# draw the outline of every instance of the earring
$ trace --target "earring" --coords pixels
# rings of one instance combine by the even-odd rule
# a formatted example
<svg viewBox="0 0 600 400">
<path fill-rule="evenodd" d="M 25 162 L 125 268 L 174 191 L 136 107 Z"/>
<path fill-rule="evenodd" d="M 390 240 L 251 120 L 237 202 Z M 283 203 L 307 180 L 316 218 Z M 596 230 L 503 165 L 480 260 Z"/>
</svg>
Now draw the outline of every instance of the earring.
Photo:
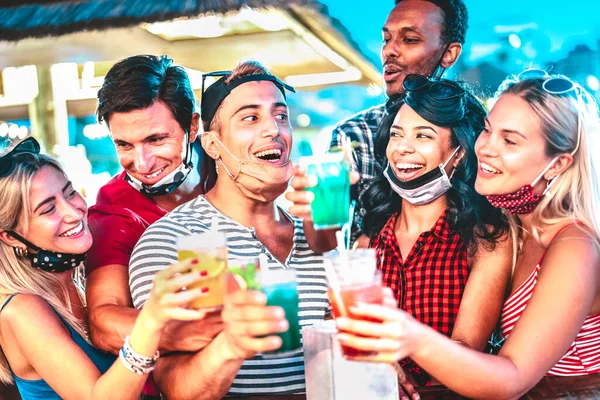
<svg viewBox="0 0 600 400">
<path fill-rule="evenodd" d="M 28 256 L 28 252 L 27 248 L 24 248 L 16 246 L 14 247 L 13 247 L 15 254 L 20 257 L 26 257 Z"/>
<path fill-rule="evenodd" d="M 542 194 L 543 195 L 548 195 L 551 188 L 556 181 L 558 177 L 558 175 L 553 177 L 552 177 L 547 180 L 547 185 L 545 189 Z"/>
<path fill-rule="evenodd" d="M 216 153 L 215 157 L 214 161 L 215 159 L 215 171 L 218 176 L 219 172 L 218 162 L 217 162 L 220 158 L 220 154 L 218 153 Z"/>
</svg>

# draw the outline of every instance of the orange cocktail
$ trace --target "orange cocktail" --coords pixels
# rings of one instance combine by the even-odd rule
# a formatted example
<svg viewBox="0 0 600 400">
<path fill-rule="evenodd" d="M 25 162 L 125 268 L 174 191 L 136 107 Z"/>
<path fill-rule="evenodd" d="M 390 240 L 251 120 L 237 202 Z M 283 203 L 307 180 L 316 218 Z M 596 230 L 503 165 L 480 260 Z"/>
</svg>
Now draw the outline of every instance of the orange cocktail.
<svg viewBox="0 0 600 400">
<path fill-rule="evenodd" d="M 375 267 L 375 255 L 373 250 L 348 251 L 345 257 L 334 254 L 326 255 L 326 262 L 331 262 L 337 276 L 336 289 L 330 285 L 328 293 L 331 303 L 334 318 L 343 317 L 374 322 L 381 322 L 370 318 L 359 316 L 351 312 L 349 308 L 360 303 L 383 305 L 383 294 L 381 274 Z M 366 352 L 345 346 L 341 346 L 343 355 L 350 357 L 373 355 L 373 352 Z"/>
</svg>

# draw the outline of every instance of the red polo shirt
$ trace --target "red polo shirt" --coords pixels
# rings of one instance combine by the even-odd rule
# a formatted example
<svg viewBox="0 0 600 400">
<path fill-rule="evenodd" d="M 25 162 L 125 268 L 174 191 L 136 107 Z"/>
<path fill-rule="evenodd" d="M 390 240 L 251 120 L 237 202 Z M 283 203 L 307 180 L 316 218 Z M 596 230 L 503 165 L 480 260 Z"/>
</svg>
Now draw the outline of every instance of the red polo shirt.
<svg viewBox="0 0 600 400">
<path fill-rule="evenodd" d="M 149 226 L 166 214 L 166 211 L 159 207 L 147 197 L 136 190 L 124 180 L 125 171 L 114 177 L 105 185 L 99 191 L 96 204 L 89 209 L 88 223 L 93 239 L 93 244 L 87 255 L 85 266 L 87 274 L 99 268 L 109 265 L 116 264 L 128 267 L 131 255 L 138 240 Z M 144 394 L 157 395 L 159 394 L 151 375 L 144 387 Z"/>
<path fill-rule="evenodd" d="M 114 177 L 104 186 L 99 191 L 96 205 L 89 208 L 88 222 L 93 238 L 93 244 L 87 256 L 86 265 L 86 270 L 88 274 L 100 267 L 115 264 L 128 266 L 131 254 L 138 240 L 149 226 L 166 214 L 166 211 L 159 207 L 146 196 L 136 190 L 124 180 L 125 171 Z"/>
</svg>

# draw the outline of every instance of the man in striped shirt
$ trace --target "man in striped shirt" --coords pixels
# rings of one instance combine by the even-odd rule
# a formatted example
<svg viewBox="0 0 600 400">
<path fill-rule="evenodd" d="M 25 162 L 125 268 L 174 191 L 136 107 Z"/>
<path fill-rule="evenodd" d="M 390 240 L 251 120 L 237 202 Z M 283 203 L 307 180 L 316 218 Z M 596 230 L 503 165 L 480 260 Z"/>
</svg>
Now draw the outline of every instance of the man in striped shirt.
<svg viewBox="0 0 600 400">
<path fill-rule="evenodd" d="M 286 190 L 293 169 L 289 160 L 292 138 L 284 89 L 293 90 L 257 63 L 245 62 L 224 75 L 206 90 L 202 97 L 202 118 L 205 131 L 200 139 L 207 158 L 215 161 L 218 172 L 215 186 L 207 193 L 177 208 L 148 228 L 134 249 L 130 265 L 130 286 L 134 307 L 141 308 L 149 296 L 154 275 L 177 260 L 177 238 L 212 230 L 214 224 L 226 234 L 230 260 L 250 258 L 265 254 L 270 268 L 290 268 L 296 271 L 299 296 L 299 317 L 301 326 L 311 325 L 324 319 L 328 309 L 325 278 L 321 259 L 308 246 L 301 221 L 294 218 L 275 205 L 274 200 Z M 227 296 L 223 312 L 225 330 L 200 352 L 160 358 L 154 375 L 163 394 L 170 398 L 219 398 L 225 395 L 262 395 L 305 392 L 303 353 L 301 349 L 278 357 L 265 357 L 260 354 L 279 348 L 281 341 L 275 334 L 288 329 L 281 307 L 265 307 L 265 297 L 261 292 L 239 291 Z"/>
</svg>

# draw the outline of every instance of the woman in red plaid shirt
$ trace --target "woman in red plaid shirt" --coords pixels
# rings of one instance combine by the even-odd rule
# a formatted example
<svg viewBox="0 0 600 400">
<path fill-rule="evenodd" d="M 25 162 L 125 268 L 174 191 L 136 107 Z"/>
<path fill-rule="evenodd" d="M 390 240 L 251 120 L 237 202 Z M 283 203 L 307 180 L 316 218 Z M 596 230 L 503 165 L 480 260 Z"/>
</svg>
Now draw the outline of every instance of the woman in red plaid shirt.
<svg viewBox="0 0 600 400">
<path fill-rule="evenodd" d="M 600 138 L 599 110 L 595 101 L 581 86 L 563 76 L 551 76 L 540 70 L 527 70 L 506 82 L 475 146 L 479 164 L 475 188 L 495 206 L 503 208 L 514 216 L 519 235 L 519 248 L 510 291 L 502 310 L 501 327 L 507 339 L 498 356 L 477 352 L 460 345 L 417 321 L 406 312 L 385 307 L 361 305 L 355 310 L 357 314 L 383 320 L 377 324 L 338 318 L 338 327 L 345 332 L 338 336 L 343 344 L 360 349 L 379 351 L 372 361 L 391 361 L 409 356 L 449 388 L 471 398 L 517 398 L 534 386 L 545 374 L 562 376 L 595 374 L 600 372 L 600 233 L 600 162 L 591 149 L 598 149 Z"/>
<path fill-rule="evenodd" d="M 384 168 L 384 174 L 373 182 L 362 198 L 366 211 L 363 230 L 371 239 L 370 246 L 377 249 L 379 267 L 382 271 L 384 285 L 392 289 L 399 308 L 407 311 L 416 319 L 441 333 L 474 349 L 483 351 L 496 325 L 510 276 L 512 248 L 508 235 L 508 222 L 500 210 L 491 206 L 484 197 L 475 192 L 474 185 L 477 172 L 477 162 L 474 150 L 475 141 L 484 126 L 485 110 L 474 96 L 457 83 L 449 80 L 432 81 L 421 75 L 409 75 L 404 82 L 406 96 L 400 104 L 394 105 L 379 129 L 375 146 L 378 161 Z M 419 385 L 428 383 L 428 375 L 407 358 L 401 364 Z"/>
</svg>

